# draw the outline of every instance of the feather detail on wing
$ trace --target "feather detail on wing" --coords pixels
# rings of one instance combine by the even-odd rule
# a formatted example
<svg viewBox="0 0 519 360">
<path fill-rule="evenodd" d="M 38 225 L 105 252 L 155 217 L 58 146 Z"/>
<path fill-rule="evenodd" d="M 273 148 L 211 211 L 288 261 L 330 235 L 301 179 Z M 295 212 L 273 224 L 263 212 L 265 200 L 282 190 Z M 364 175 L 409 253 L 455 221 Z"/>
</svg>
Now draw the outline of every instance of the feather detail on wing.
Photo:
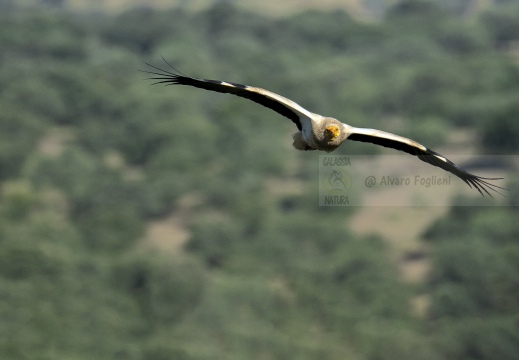
<svg viewBox="0 0 519 360">
<path fill-rule="evenodd" d="M 157 71 L 142 71 L 154 75 L 149 79 L 158 80 L 153 84 L 180 85 L 185 85 L 221 93 L 225 93 L 234 95 L 251 100 L 273 110 L 278 113 L 292 120 L 301 132 L 302 127 L 300 119 L 301 116 L 312 117 L 312 114 L 296 103 L 282 96 L 261 88 L 217 80 L 200 79 L 164 70 L 150 64 L 144 63 Z"/>
<path fill-rule="evenodd" d="M 353 128 L 352 133 L 348 136 L 348 140 L 366 142 L 406 152 L 407 153 L 416 156 L 421 160 L 432 165 L 440 168 L 453 174 L 461 179 L 471 187 L 475 188 L 483 195 L 485 193 L 492 197 L 489 191 L 490 190 L 502 195 L 497 189 L 505 189 L 489 182 L 486 180 L 499 180 L 502 178 L 487 178 L 478 176 L 470 173 L 462 169 L 452 162 L 440 154 L 410 139 L 383 131 L 373 129 Z"/>
</svg>

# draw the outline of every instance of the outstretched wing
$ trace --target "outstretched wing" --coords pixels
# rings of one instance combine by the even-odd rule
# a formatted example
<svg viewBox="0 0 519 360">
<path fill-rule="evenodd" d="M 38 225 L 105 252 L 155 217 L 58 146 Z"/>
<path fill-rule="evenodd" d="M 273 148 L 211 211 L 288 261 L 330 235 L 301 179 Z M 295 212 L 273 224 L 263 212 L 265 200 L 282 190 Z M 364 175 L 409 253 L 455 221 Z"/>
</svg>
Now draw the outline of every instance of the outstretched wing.
<svg viewBox="0 0 519 360">
<path fill-rule="evenodd" d="M 476 188 L 484 196 L 484 192 L 492 197 L 489 190 L 493 191 L 502 195 L 497 189 L 507 190 L 485 180 L 499 180 L 502 178 L 487 178 L 474 175 L 462 169 L 452 162 L 440 154 L 410 139 L 383 131 L 373 129 L 353 128 L 352 133 L 348 136 L 348 140 L 367 142 L 402 151 L 418 157 L 422 161 L 441 168 L 457 176 L 470 186 Z"/>
<path fill-rule="evenodd" d="M 282 115 L 292 120 L 301 132 L 302 127 L 300 117 L 307 117 L 311 118 L 314 115 L 296 103 L 282 96 L 267 90 L 260 88 L 217 80 L 200 79 L 164 70 L 150 64 L 144 63 L 154 69 L 154 71 L 143 71 L 155 75 L 149 79 L 158 80 L 153 84 L 180 85 L 185 85 L 222 93 L 227 93 L 251 100 L 273 110 Z"/>
</svg>

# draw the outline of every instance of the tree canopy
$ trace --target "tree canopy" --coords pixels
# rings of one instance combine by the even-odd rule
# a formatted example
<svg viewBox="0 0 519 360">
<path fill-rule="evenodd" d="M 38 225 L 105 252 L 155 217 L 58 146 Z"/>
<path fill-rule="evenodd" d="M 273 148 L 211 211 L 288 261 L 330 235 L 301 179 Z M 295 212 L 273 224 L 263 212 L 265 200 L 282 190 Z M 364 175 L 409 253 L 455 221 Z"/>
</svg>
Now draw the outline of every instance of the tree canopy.
<svg viewBox="0 0 519 360">
<path fill-rule="evenodd" d="M 518 203 L 517 179 L 510 179 L 509 207 L 457 206 L 423 235 L 431 249 L 431 270 L 427 281 L 417 285 L 404 282 L 383 238 L 359 235 L 348 228 L 346 220 L 359 209 L 318 207 L 315 182 L 318 154 L 289 151 L 293 123 L 266 109 L 238 98 L 190 89 L 149 87 L 143 61 L 163 65 L 161 55 L 186 74 L 259 86 L 285 95 L 317 113 L 328 114 L 356 126 L 387 128 L 392 118 L 423 144 L 443 145 L 448 129 L 471 128 L 480 151 L 510 155 L 518 150 L 519 70 L 515 46 L 519 38 L 519 10 L 515 1 L 496 1 L 494 6 L 468 18 L 463 0 L 449 7 L 439 1 L 399 1 L 378 21 L 362 22 L 341 10 L 311 10 L 273 19 L 221 1 L 199 12 L 180 7 L 163 10 L 140 7 L 118 14 L 70 12 L 62 1 L 45 1 L 46 5 L 31 7 L 0 0 L 0 318 L 0 357 L 8 359 L 387 359 L 514 359 L 519 351 L 517 272 L 518 256 L 516 207 Z M 178 244 L 152 244 L 149 231 L 152 223 L 172 224 Z M 424 295 L 430 303 L 423 317 L 415 315 L 409 305 L 414 297 Z M 367 145 L 349 145 L 338 153 L 366 153 L 378 151 Z"/>
</svg>

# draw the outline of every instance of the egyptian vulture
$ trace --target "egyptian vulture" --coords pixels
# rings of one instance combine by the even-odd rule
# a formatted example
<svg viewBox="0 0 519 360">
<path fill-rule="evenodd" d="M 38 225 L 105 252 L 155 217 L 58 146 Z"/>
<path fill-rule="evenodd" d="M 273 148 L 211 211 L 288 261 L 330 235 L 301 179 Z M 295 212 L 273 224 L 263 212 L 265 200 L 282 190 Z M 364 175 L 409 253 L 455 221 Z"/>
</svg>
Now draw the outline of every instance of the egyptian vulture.
<svg viewBox="0 0 519 360">
<path fill-rule="evenodd" d="M 149 79 L 156 80 L 153 84 L 180 85 L 185 85 L 221 93 L 231 94 L 254 101 L 290 119 L 296 126 L 298 130 L 293 136 L 293 146 L 298 150 L 320 150 L 331 152 L 340 146 L 346 139 L 355 141 L 366 142 L 402 151 L 418 157 L 422 161 L 441 168 L 457 176 L 471 187 L 476 188 L 482 195 L 486 194 L 492 197 L 489 190 L 499 193 L 498 189 L 504 189 L 486 180 L 498 180 L 502 178 L 485 178 L 467 172 L 440 154 L 410 139 L 380 130 L 365 128 L 357 128 L 341 122 L 334 118 L 322 116 L 309 111 L 287 98 L 262 88 L 244 85 L 225 81 L 196 78 L 184 75 L 177 70 L 163 59 L 175 72 L 168 71 L 147 63 L 153 70 L 144 72 L 154 75 Z"/>
</svg>

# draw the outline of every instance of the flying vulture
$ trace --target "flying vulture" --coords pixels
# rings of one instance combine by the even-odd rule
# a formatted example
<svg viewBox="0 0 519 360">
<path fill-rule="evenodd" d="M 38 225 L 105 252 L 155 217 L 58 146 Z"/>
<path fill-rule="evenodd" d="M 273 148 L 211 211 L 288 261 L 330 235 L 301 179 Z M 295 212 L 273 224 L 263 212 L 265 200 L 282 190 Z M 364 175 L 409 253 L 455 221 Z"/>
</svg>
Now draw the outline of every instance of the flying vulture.
<svg viewBox="0 0 519 360">
<path fill-rule="evenodd" d="M 502 178 L 485 178 L 467 172 L 440 154 L 410 139 L 397 135 L 379 130 L 366 128 L 357 128 L 341 122 L 334 118 L 322 116 L 311 112 L 289 99 L 262 88 L 244 85 L 225 81 L 196 78 L 184 75 L 164 60 L 175 72 L 165 70 L 147 63 L 153 70 L 144 72 L 154 75 L 149 79 L 156 80 L 155 84 L 178 85 L 186 85 L 216 92 L 230 94 L 251 100 L 273 110 L 278 113 L 290 119 L 296 126 L 298 130 L 293 136 L 293 146 L 298 150 L 320 150 L 331 152 L 340 146 L 346 139 L 355 141 L 366 142 L 402 151 L 418 157 L 422 161 L 441 168 L 457 176 L 471 187 L 476 188 L 483 196 L 486 194 L 492 197 L 489 190 L 500 194 L 497 189 L 504 189 L 486 180 L 498 180 Z"/>
</svg>

